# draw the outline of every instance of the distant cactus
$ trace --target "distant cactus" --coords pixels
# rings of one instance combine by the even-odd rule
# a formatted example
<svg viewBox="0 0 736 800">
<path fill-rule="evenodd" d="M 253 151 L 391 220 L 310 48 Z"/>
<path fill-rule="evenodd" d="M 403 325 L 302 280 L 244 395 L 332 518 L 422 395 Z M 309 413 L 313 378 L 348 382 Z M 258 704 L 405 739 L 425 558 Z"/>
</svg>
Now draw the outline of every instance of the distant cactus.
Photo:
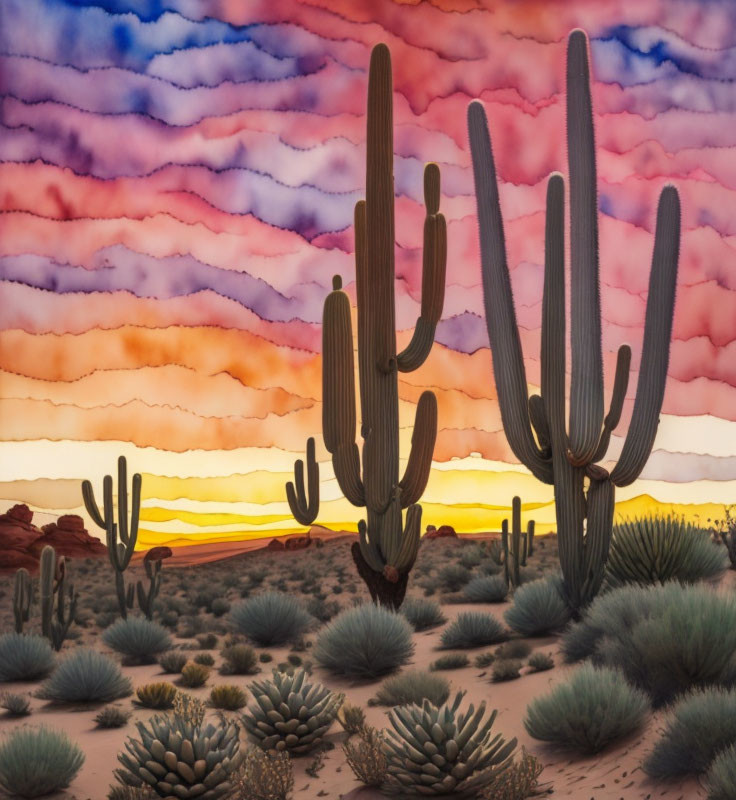
<svg viewBox="0 0 736 800">
<path fill-rule="evenodd" d="M 86 509 L 96 524 L 105 531 L 109 558 L 115 572 L 115 583 L 121 617 L 126 620 L 128 608 L 132 608 L 134 600 L 134 587 L 131 583 L 126 589 L 124 573 L 130 563 L 137 540 L 142 479 L 139 473 L 134 474 L 132 480 L 132 503 L 130 524 L 128 520 L 127 470 L 127 463 L 124 456 L 119 456 L 118 461 L 118 523 L 114 522 L 113 491 L 113 478 L 109 475 L 105 476 L 103 482 L 103 505 L 104 515 L 100 514 L 91 482 L 87 480 L 83 481 L 82 490 Z"/>
<path fill-rule="evenodd" d="M 166 547 L 157 547 L 148 551 L 143 561 L 146 575 L 149 581 L 148 592 L 144 587 L 143 583 L 140 579 L 136 585 L 137 598 L 139 607 L 148 620 L 152 620 L 155 602 L 161 588 L 161 572 L 163 559 L 171 556 L 171 550 Z"/>
<path fill-rule="evenodd" d="M 669 185 L 660 194 L 645 323 L 644 342 L 632 419 L 619 461 L 611 473 L 596 463 L 605 457 L 612 432 L 619 423 L 627 390 L 631 351 L 627 345 L 620 346 L 609 414 L 604 418 L 595 155 L 586 34 L 577 29 L 569 36 L 567 67 L 567 148 L 570 174 L 571 328 L 572 361 L 568 427 L 565 418 L 565 293 L 564 180 L 556 173 L 548 183 L 541 347 L 541 394 L 528 398 L 526 377 L 509 276 L 496 175 L 485 112 L 480 100 L 469 103 L 468 123 L 477 198 L 485 308 L 495 379 L 503 426 L 513 452 L 537 479 L 555 486 L 558 546 L 567 602 L 575 614 L 596 595 L 603 579 L 612 531 L 615 486 L 628 486 L 639 476 L 653 447 L 667 376 L 680 238 L 680 212 L 678 192 Z"/>
<path fill-rule="evenodd" d="M 301 459 L 296 461 L 294 467 L 294 483 L 290 482 L 286 484 L 287 497 L 292 514 L 301 525 L 311 525 L 316 518 L 319 510 L 319 466 L 315 454 L 315 439 L 311 436 L 307 442 L 307 484 L 305 489 L 304 476 L 304 464 Z"/>
<path fill-rule="evenodd" d="M 40 562 L 40 596 L 42 631 L 43 635 L 48 638 L 55 650 L 60 650 L 75 617 L 78 595 L 75 591 L 73 584 L 67 584 L 67 574 L 66 561 L 63 556 L 57 559 L 53 546 L 47 545 L 42 550 Z"/>
<path fill-rule="evenodd" d="M 31 603 L 33 594 L 31 578 L 28 572 L 25 568 L 21 568 L 16 571 L 14 587 L 13 602 L 13 608 L 15 623 L 15 631 L 22 634 L 24 624 L 29 621 Z"/>
<path fill-rule="evenodd" d="M 372 49 L 368 97 L 366 200 L 355 204 L 356 280 L 361 429 L 363 439 L 362 460 L 356 441 L 356 400 L 351 309 L 339 275 L 333 279 L 333 291 L 324 302 L 323 323 L 323 435 L 341 491 L 353 505 L 367 508 L 367 520 L 359 523 L 359 542 L 352 547 L 353 559 L 374 601 L 397 610 L 404 598 L 409 573 L 415 561 L 420 541 L 421 508 L 417 503 L 427 484 L 437 430 L 437 405 L 434 393 L 425 390 L 419 398 L 410 454 L 404 477 L 399 479 L 399 431 L 398 372 L 412 372 L 424 363 L 434 342 L 435 329 L 442 313 L 446 263 L 446 223 L 440 211 L 440 172 L 436 164 L 428 164 L 424 171 L 425 217 L 421 313 L 409 344 L 401 353 L 396 352 L 394 293 L 394 245 L 393 126 L 391 61 L 388 48 L 381 43 Z M 296 490 L 287 488 L 290 505 L 298 521 L 312 520 L 316 514 L 316 491 L 310 490 L 309 514 L 304 500 L 302 463 L 296 462 Z"/>
<path fill-rule="evenodd" d="M 535 523 L 531 519 L 527 524 L 527 530 L 524 534 L 521 529 L 521 499 L 516 495 L 512 500 L 512 528 L 509 536 L 508 519 L 503 519 L 502 524 L 502 546 L 504 554 L 504 573 L 507 584 L 515 588 L 519 586 L 521 581 L 520 572 L 520 566 L 526 566 L 527 555 L 531 555 Z"/>
</svg>

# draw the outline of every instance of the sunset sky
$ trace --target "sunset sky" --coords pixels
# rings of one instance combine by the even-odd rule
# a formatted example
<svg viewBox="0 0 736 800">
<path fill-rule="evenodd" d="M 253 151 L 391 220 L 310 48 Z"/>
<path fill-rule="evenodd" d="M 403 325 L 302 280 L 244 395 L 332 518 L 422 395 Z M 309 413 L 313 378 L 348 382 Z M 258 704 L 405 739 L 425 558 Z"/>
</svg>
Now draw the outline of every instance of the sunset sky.
<svg viewBox="0 0 736 800">
<path fill-rule="evenodd" d="M 362 512 L 341 498 L 321 437 L 321 312 L 335 272 L 354 301 L 353 206 L 364 194 L 367 69 L 372 45 L 387 42 L 394 67 L 397 312 L 400 344 L 409 339 L 421 296 L 422 166 L 436 160 L 442 172 L 442 210 L 448 221 L 447 290 L 436 345 L 422 369 L 400 376 L 402 457 L 408 456 L 415 402 L 426 387 L 438 396 L 440 430 L 424 501 L 424 524 L 449 524 L 468 532 L 496 529 L 517 493 L 542 532 L 554 526 L 553 494 L 515 461 L 501 428 L 482 305 L 476 215 L 464 114 L 469 100 L 481 97 L 488 114 L 499 176 L 509 258 L 530 388 L 538 387 L 545 189 L 551 171 L 566 171 L 564 104 L 565 39 L 571 29 L 582 26 L 591 38 L 599 195 L 604 364 L 609 395 L 618 345 L 629 342 L 634 354 L 622 435 L 633 403 L 642 335 L 657 194 L 668 181 L 678 186 L 683 208 L 683 233 L 669 377 L 655 449 L 639 481 L 617 493 L 619 514 L 631 516 L 659 509 L 708 519 L 736 500 L 736 7 L 727 0 L 519 1 L 495 0 L 213 0 L 3 0 L 0 11 L 0 510 L 25 501 L 43 523 L 63 513 L 82 513 L 81 480 L 90 478 L 98 492 L 121 452 L 144 479 L 139 546 L 267 537 L 301 529 L 290 515 L 283 487 L 310 434 L 316 437 L 322 477 L 320 524 L 353 531 Z M 623 440 L 614 435 L 609 456 L 616 458 Z"/>
</svg>

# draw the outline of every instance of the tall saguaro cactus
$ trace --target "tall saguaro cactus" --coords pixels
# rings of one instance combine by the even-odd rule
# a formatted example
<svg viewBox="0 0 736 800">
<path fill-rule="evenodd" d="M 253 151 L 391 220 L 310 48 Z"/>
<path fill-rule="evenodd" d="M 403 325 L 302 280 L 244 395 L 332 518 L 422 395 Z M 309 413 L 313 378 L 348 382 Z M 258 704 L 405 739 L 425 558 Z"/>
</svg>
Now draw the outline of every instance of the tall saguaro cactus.
<svg viewBox="0 0 736 800">
<path fill-rule="evenodd" d="M 567 59 L 567 133 L 570 191 L 571 316 L 571 375 L 568 426 L 565 422 L 565 312 L 564 179 L 557 173 L 549 179 L 547 197 L 541 352 L 541 395 L 527 396 L 527 383 L 510 282 L 494 162 L 485 112 L 479 100 L 471 102 L 467 112 L 479 221 L 485 311 L 503 426 L 513 452 L 538 479 L 554 485 L 559 554 L 568 602 L 575 613 L 599 590 L 610 545 L 614 507 L 614 486 L 629 486 L 640 475 L 653 446 L 666 383 L 679 254 L 680 212 L 678 192 L 669 185 L 660 194 L 648 295 L 642 356 L 631 422 L 619 460 L 610 473 L 596 462 L 605 457 L 612 431 L 618 426 L 628 385 L 631 350 L 626 344 L 619 348 L 611 402 L 606 418 L 604 411 L 599 278 L 595 151 L 586 35 L 578 29 L 569 36 Z"/>
<path fill-rule="evenodd" d="M 78 597 L 73 584 L 67 584 L 67 572 L 66 559 L 62 556 L 57 559 L 55 549 L 47 544 L 41 552 L 39 577 L 42 632 L 50 641 L 55 650 L 60 650 L 70 627 L 75 618 Z"/>
<path fill-rule="evenodd" d="M 82 488 L 86 509 L 96 524 L 106 532 L 106 541 L 109 559 L 114 570 L 117 595 L 121 616 L 127 619 L 127 611 L 134 603 L 134 587 L 132 583 L 126 588 L 124 574 L 132 557 L 137 539 L 142 478 L 139 473 L 134 474 L 132 480 L 132 504 L 130 522 L 128 524 L 127 463 L 125 457 L 121 455 L 118 459 L 118 523 L 115 523 L 113 499 L 113 478 L 109 475 L 105 476 L 103 482 L 103 504 L 104 516 L 100 511 L 96 502 L 91 482 L 87 480 L 83 481 Z"/>
<path fill-rule="evenodd" d="M 421 508 L 417 503 L 427 484 L 437 429 L 437 407 L 435 395 L 427 390 L 419 397 L 410 453 L 404 476 L 399 477 L 399 417 L 398 372 L 412 372 L 421 366 L 429 354 L 443 306 L 446 263 L 446 223 L 440 211 L 440 172 L 436 164 L 427 164 L 424 173 L 425 218 L 421 310 L 411 341 L 403 351 L 397 353 L 394 292 L 395 270 L 392 79 L 390 53 L 385 44 L 376 45 L 371 53 L 368 98 L 366 199 L 355 204 L 355 231 L 359 393 L 361 414 L 362 458 L 356 440 L 356 397 L 350 304 L 339 275 L 333 279 L 333 290 L 325 301 L 323 316 L 323 435 L 341 491 L 352 504 L 367 509 L 367 519 L 359 522 L 359 540 L 351 549 L 356 566 L 375 602 L 397 609 L 404 598 L 409 572 L 416 558 L 420 540 Z M 303 484 L 303 467 L 296 465 L 297 493 L 292 488 L 288 496 L 297 520 L 307 507 Z M 312 521 L 311 512 L 303 517 Z"/>
</svg>

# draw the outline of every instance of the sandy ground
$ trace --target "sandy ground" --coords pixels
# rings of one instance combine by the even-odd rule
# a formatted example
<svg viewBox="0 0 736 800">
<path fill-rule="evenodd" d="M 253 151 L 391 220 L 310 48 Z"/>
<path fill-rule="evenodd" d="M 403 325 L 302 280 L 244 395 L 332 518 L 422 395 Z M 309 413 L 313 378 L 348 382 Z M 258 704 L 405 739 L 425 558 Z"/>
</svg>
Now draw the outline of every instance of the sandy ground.
<svg viewBox="0 0 736 800">
<path fill-rule="evenodd" d="M 696 780 L 666 784 L 649 782 L 639 766 L 661 730 L 661 714 L 652 715 L 645 728 L 629 740 L 615 745 L 596 757 L 583 758 L 548 748 L 532 740 L 525 732 L 522 721 L 527 702 L 565 678 L 571 668 L 562 665 L 556 638 L 529 640 L 535 649 L 554 655 L 555 668 L 546 672 L 523 674 L 518 680 L 492 684 L 489 671 L 472 667 L 443 672 L 455 689 L 467 690 L 466 702 L 485 702 L 499 711 L 495 726 L 506 738 L 514 737 L 545 766 L 540 781 L 552 785 L 554 797 L 584 800 L 696 800 L 707 795 Z M 34 697 L 31 716 L 20 720 L 0 716 L 0 730 L 6 732 L 19 725 L 42 723 L 65 730 L 86 752 L 86 762 L 70 789 L 53 797 L 81 800 L 103 800 L 112 781 L 118 754 L 127 736 L 135 733 L 134 720 L 149 718 L 154 712 L 134 707 L 131 697 L 117 702 L 125 708 L 135 708 L 133 717 L 125 728 L 114 730 L 95 729 L 93 718 L 101 706 L 74 709 L 53 707 Z M 336 723 L 327 739 L 336 746 L 325 755 L 324 764 L 316 779 L 305 772 L 314 759 L 309 755 L 294 759 L 295 777 L 295 800 L 318 798 L 377 800 L 384 795 L 362 787 L 354 778 L 344 758 L 341 745 L 348 737 Z M 385 728 L 387 708 L 367 706 L 368 700 L 375 695 L 380 681 L 355 683 L 334 677 L 316 666 L 312 678 L 345 693 L 349 702 L 365 707 L 369 724 Z M 415 655 L 407 668 L 426 666 L 437 657 L 441 628 L 414 635 Z M 156 664 L 148 666 L 123 667 L 124 673 L 132 679 L 134 687 L 155 680 L 173 680 L 176 676 L 164 675 Z M 488 611 L 501 619 L 507 604 L 445 604 L 442 608 L 449 621 L 464 611 Z M 223 676 L 214 668 L 206 686 L 189 692 L 205 700 L 212 686 L 221 683 L 233 683 L 247 689 L 251 676 Z M 303 558 L 299 552 L 266 554 L 260 560 L 262 565 Z M 79 642 L 104 649 L 96 630 L 88 628 Z M 38 684 L 0 684 L 2 690 L 23 692 L 36 690 Z M 284 647 L 267 649 L 274 656 L 273 665 L 285 659 L 290 650 Z M 9 592 L 0 603 L 5 613 L 4 629 L 8 629 Z M 260 677 L 269 676 L 272 665 L 264 663 Z M 472 662 L 474 654 L 493 648 L 467 652 Z M 210 651 L 220 665 L 219 650 Z M 332 545 L 328 544 L 321 550 L 326 553 Z M 306 661 L 309 650 L 300 654 Z"/>
</svg>

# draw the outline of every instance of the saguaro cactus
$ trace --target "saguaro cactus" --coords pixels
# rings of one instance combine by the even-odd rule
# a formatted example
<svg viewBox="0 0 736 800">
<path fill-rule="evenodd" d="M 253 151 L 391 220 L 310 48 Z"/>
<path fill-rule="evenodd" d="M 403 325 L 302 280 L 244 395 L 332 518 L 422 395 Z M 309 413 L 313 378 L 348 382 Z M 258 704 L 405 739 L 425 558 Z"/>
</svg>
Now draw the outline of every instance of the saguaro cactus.
<svg viewBox="0 0 736 800">
<path fill-rule="evenodd" d="M 333 290 L 325 301 L 323 316 L 323 435 L 341 491 L 353 505 L 367 508 L 367 519 L 359 522 L 359 540 L 351 549 L 356 566 L 374 601 L 396 609 L 401 605 L 420 541 L 421 508 L 417 503 L 427 483 L 437 430 L 437 404 L 433 392 L 424 391 L 418 401 L 410 455 L 404 475 L 399 478 L 399 427 L 398 372 L 411 372 L 422 365 L 430 352 L 443 305 L 446 262 L 446 223 L 440 211 L 440 172 L 436 164 L 427 164 L 424 173 L 425 218 L 421 310 L 411 341 L 399 354 L 396 347 L 394 289 L 395 271 L 392 92 L 391 60 L 388 48 L 381 43 L 371 51 L 368 98 L 366 199 L 355 204 L 356 281 L 362 456 L 356 443 L 356 399 L 350 305 L 339 275 L 333 279 Z M 297 520 L 303 504 L 294 501 L 290 501 Z M 297 463 L 297 491 L 301 472 Z"/>
<path fill-rule="evenodd" d="M 310 437 L 307 442 L 307 484 L 305 488 L 304 475 L 304 464 L 301 459 L 297 460 L 294 466 L 295 480 L 286 484 L 287 497 L 292 514 L 301 525 L 311 525 L 317 517 L 319 506 L 319 466 L 316 460 L 314 438 Z"/>
<path fill-rule="evenodd" d="M 127 619 L 127 610 L 132 606 L 134 598 L 134 588 L 132 584 L 126 588 L 124 574 L 132 557 L 137 539 L 142 478 L 139 473 L 134 474 L 132 480 L 132 503 L 130 525 L 128 521 L 127 473 L 127 463 L 124 456 L 119 456 L 118 461 L 118 524 L 114 520 L 113 491 L 113 478 L 109 475 L 105 476 L 103 482 L 103 501 L 104 517 L 100 512 L 95 499 L 91 482 L 87 480 L 83 481 L 82 488 L 86 509 L 96 524 L 105 531 L 108 556 L 115 573 L 116 589 L 121 616 Z"/>
<path fill-rule="evenodd" d="M 502 546 L 504 554 L 504 571 L 506 582 L 516 589 L 520 584 L 520 566 L 526 566 L 527 555 L 531 555 L 531 546 L 535 524 L 533 520 L 528 521 L 526 533 L 521 530 L 521 499 L 515 495 L 512 500 L 512 521 L 510 537 L 508 519 L 502 520 Z"/>
<path fill-rule="evenodd" d="M 614 487 L 629 485 L 641 474 L 655 439 L 667 375 L 679 252 L 680 213 L 678 192 L 668 185 L 660 195 L 646 313 L 643 349 L 632 419 L 618 463 L 610 473 L 595 462 L 604 459 L 612 432 L 619 422 L 627 389 L 631 352 L 626 344 L 619 348 L 611 404 L 604 420 L 595 155 L 586 35 L 578 29 L 569 36 L 567 59 L 567 135 L 570 185 L 571 329 L 572 357 L 568 428 L 565 424 L 565 376 L 564 181 L 558 173 L 548 180 L 541 352 L 541 395 L 527 396 L 527 383 L 510 282 L 494 162 L 485 112 L 479 100 L 469 104 L 468 121 L 479 221 L 485 311 L 503 426 L 513 452 L 539 480 L 554 484 L 559 555 L 568 602 L 575 613 L 595 595 L 601 584 L 610 543 L 614 506 Z"/>
<path fill-rule="evenodd" d="M 24 624 L 29 620 L 32 597 L 32 584 L 29 572 L 24 568 L 19 568 L 16 572 L 15 578 L 13 600 L 13 608 L 15 623 L 15 629 L 17 633 L 22 633 Z"/>
<path fill-rule="evenodd" d="M 78 596 L 72 584 L 67 584 L 67 576 L 66 559 L 62 556 L 57 561 L 56 552 L 52 546 L 48 545 L 42 549 L 40 563 L 40 597 L 42 632 L 50 641 L 55 650 L 60 650 L 75 616 Z"/>
</svg>

